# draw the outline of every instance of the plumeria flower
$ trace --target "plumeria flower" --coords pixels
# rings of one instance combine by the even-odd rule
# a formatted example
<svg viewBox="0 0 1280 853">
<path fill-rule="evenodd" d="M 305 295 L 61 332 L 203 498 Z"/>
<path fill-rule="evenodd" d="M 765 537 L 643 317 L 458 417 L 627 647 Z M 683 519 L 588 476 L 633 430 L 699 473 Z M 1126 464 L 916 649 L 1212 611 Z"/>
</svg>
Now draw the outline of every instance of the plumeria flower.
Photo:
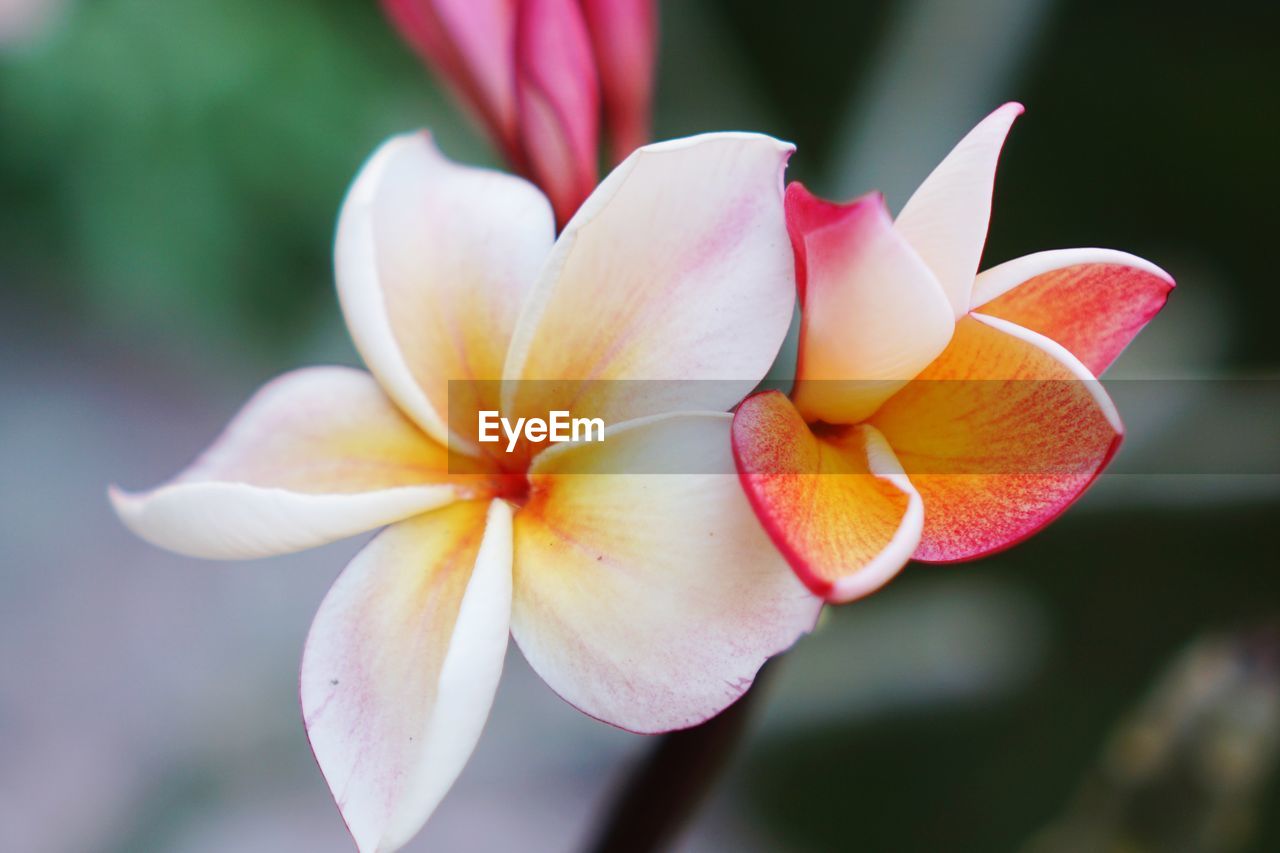
<svg viewBox="0 0 1280 853">
<path fill-rule="evenodd" d="M 1124 429 L 1112 403 L 1096 379 L 1163 305 L 1174 283 L 1168 274 L 1145 260 L 1110 249 L 1074 249 L 1033 253 L 976 274 L 987 232 L 997 156 L 1021 105 L 1007 103 L 974 128 L 927 178 L 894 221 L 877 193 L 841 205 L 822 201 L 798 184 L 788 186 L 785 205 L 796 258 L 802 318 L 796 382 L 790 398 L 772 390 L 744 401 L 734 420 L 733 442 L 742 482 L 760 519 L 797 574 L 816 593 L 835 603 L 855 599 L 885 584 L 910 559 L 941 563 L 968 560 L 1005 548 L 1033 534 L 1065 510 L 1101 472 L 1119 445 Z"/>
<path fill-rule="evenodd" d="M 383 0 L 384 7 L 405 38 L 481 121 L 512 167 L 542 186 L 563 224 L 592 190 L 597 179 L 598 138 L 602 110 L 615 163 L 648 140 L 658 16 L 654 0 Z"/>
<path fill-rule="evenodd" d="M 590 716 L 646 734 L 689 726 L 715 715 L 743 693 L 764 661 L 813 627 L 820 606 L 768 543 L 739 487 L 730 450 L 731 407 L 765 374 L 785 335 L 794 296 L 793 262 L 785 231 L 781 174 L 792 147 L 754 134 L 713 134 L 646 146 L 624 161 L 592 194 L 557 239 L 546 197 L 520 177 L 450 163 L 424 133 L 390 139 L 366 163 L 343 204 L 336 241 L 337 290 L 350 334 L 370 371 L 318 366 L 286 374 L 260 389 L 209 449 L 172 482 L 143 494 L 112 493 L 117 513 L 134 532 L 160 547 L 208 558 L 250 558 L 290 552 L 386 526 L 348 565 L 322 603 L 308 637 L 301 672 L 301 698 L 310 742 L 359 850 L 392 851 L 414 835 L 452 784 L 474 747 L 493 699 L 510 633 L 534 668 L 558 694 Z M 508 456 L 501 445 L 475 445 L 451 428 L 485 410 L 575 409 L 574 384 L 540 381 L 591 379 L 590 410 L 610 424 L 604 442 L 548 444 Z M 699 461 L 696 472 L 636 473 L 625 462 L 675 448 Z M 630 380 L 738 380 L 661 383 L 690 396 L 629 394 Z M 450 380 L 478 380 L 450 399 Z M 720 411 L 687 411 L 704 402 Z"/>
</svg>

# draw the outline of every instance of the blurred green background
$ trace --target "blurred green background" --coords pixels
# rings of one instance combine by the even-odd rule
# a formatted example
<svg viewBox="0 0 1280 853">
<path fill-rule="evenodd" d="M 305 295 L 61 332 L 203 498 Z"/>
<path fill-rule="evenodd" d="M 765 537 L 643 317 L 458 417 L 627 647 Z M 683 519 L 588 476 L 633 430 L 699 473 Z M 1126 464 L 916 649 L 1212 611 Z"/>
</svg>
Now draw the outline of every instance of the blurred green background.
<svg viewBox="0 0 1280 853">
<path fill-rule="evenodd" d="M 178 469 L 264 378 L 309 361 L 355 362 L 333 298 L 329 250 L 338 203 L 362 159 L 389 133 L 429 125 L 455 159 L 493 163 L 493 155 L 387 26 L 372 0 L 0 0 L 0 664 L 0 849 L 30 851 L 345 850 L 347 843 L 296 722 L 296 661 L 311 611 L 355 545 L 230 569 L 159 554 L 128 538 L 108 515 L 104 484 L 148 485 Z M 728 781 L 684 843 L 687 850 L 1268 851 L 1280 849 L 1280 649 L 1274 536 L 1280 492 L 1276 477 L 1110 476 L 1046 534 L 975 567 L 910 567 L 886 592 L 840 611 L 782 662 L 764 717 Z M 969 126 L 1006 99 L 1028 105 L 1004 151 L 985 265 L 1045 248 L 1103 245 L 1153 258 L 1180 281 L 1169 307 L 1117 366 L 1117 375 L 1147 377 L 1275 376 L 1280 361 L 1274 252 L 1280 145 L 1280 3 L 1134 0 L 671 0 L 664 4 L 657 136 L 723 129 L 765 130 L 798 143 L 790 174 L 826 196 L 883 189 L 895 208 Z M 586 835 L 594 807 L 645 741 L 589 722 L 555 700 L 515 657 L 476 759 L 413 850 L 570 850 Z M 1191 414 L 1207 446 L 1226 421 L 1276 412 L 1200 410 L 1191 398 L 1130 418 L 1129 454 Z"/>
</svg>

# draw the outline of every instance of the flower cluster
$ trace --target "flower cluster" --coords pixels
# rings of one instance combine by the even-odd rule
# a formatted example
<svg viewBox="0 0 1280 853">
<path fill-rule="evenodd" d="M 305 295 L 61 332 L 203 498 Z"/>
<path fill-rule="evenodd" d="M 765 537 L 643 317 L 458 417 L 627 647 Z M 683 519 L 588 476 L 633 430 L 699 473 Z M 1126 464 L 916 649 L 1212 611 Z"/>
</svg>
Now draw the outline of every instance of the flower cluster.
<svg viewBox="0 0 1280 853">
<path fill-rule="evenodd" d="M 385 0 L 399 27 L 477 112 L 523 178 L 450 162 L 423 131 L 389 139 L 365 163 L 342 206 L 335 248 L 337 290 L 346 325 L 369 371 L 319 366 L 288 373 L 259 390 L 208 450 L 171 482 L 144 493 L 111 492 L 117 513 L 138 536 L 180 553 L 228 560 L 286 553 L 383 527 L 351 562 L 323 601 L 306 642 L 300 692 L 310 743 L 360 850 L 393 851 L 417 833 L 467 762 L 492 703 L 510 636 L 548 685 L 587 715 L 645 734 L 692 726 L 717 714 L 745 692 L 762 664 L 813 628 L 824 601 L 845 602 L 878 589 L 910 559 L 936 563 L 972 559 L 1023 539 L 1064 510 L 1104 468 L 1123 434 L 1118 414 L 1095 378 L 1163 304 L 1173 280 L 1149 262 L 1112 250 L 1045 251 L 977 272 L 988 227 L 997 154 L 1021 106 L 1005 105 L 975 127 L 928 178 L 895 219 L 875 193 L 840 205 L 782 181 L 792 146 L 758 133 L 718 133 L 646 145 L 653 38 L 651 3 L 614 0 Z M 456 424 L 524 422 L 549 413 L 601 424 L 602 439 L 543 444 L 508 429 L 510 441 L 480 443 Z M 745 395 L 763 379 L 784 339 L 798 294 L 803 315 L 794 391 Z M 620 164 L 595 186 L 599 96 Z M 699 470 L 640 474 L 634 463 L 681 447 Z M 664 380 L 664 394 L 631 393 L 628 380 Z"/>
</svg>

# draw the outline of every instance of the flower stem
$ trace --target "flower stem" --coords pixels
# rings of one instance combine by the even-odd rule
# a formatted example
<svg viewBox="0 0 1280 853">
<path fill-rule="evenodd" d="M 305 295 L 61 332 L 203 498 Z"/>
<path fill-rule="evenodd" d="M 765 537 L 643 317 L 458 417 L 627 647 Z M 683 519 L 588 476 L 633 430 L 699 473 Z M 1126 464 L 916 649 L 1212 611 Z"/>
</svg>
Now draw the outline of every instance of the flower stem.
<svg viewBox="0 0 1280 853">
<path fill-rule="evenodd" d="M 591 853 L 654 853 L 670 846 L 713 788 L 747 729 L 755 707 L 760 704 L 768 674 L 777 664 L 770 664 L 760 670 L 752 687 L 735 703 L 719 715 L 695 727 L 661 735 L 654 747 L 630 773 L 609 804 L 591 842 L 585 849 Z"/>
</svg>

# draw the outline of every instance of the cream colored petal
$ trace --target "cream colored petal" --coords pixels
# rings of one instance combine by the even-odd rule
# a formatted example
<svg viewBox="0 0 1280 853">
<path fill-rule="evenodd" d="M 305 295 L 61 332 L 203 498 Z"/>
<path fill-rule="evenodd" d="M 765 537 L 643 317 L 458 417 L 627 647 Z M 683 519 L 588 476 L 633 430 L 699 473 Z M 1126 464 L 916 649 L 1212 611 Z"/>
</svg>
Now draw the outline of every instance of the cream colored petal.
<svg viewBox="0 0 1280 853">
<path fill-rule="evenodd" d="M 542 416 L 556 408 L 602 417 L 611 423 L 676 409 L 728 409 L 765 375 L 785 336 L 794 304 L 794 270 L 784 226 L 781 173 L 793 147 L 767 136 L 721 132 L 642 147 L 625 160 L 585 202 L 563 232 L 520 317 L 505 370 L 504 411 L 519 416 Z M 619 380 L 663 380 L 640 386 Z M 574 380 L 595 380 L 598 384 L 579 388 Z M 564 384 L 536 383 L 527 380 L 570 380 Z M 713 383 L 674 380 L 727 380 Z"/>
<path fill-rule="evenodd" d="M 259 557 L 304 549 L 359 533 L 467 497 L 495 494 L 500 484 L 470 459 L 450 455 L 403 415 L 366 372 L 342 367 L 316 367 L 290 372 L 265 385 L 241 410 L 214 444 L 174 480 L 151 491 L 130 494 L 113 488 L 111 495 L 116 510 L 129 529 L 155 545 L 193 556 L 224 559 Z"/>
<path fill-rule="evenodd" d="M 393 399 L 438 442 L 448 442 L 449 380 L 492 380 L 494 384 L 454 385 L 458 422 L 470 424 L 475 407 L 496 408 L 496 392 L 517 312 L 550 250 L 555 232 L 551 209 L 545 197 L 527 181 L 500 172 L 457 165 L 444 157 L 425 132 L 394 137 L 383 144 L 364 166 L 345 199 L 334 249 L 338 291 L 347 324 L 362 357 Z"/>
<path fill-rule="evenodd" d="M 513 635 L 534 669 L 566 700 L 592 716 L 632 731 L 654 732 L 691 726 L 720 712 L 748 688 L 761 664 L 812 628 L 821 605 L 792 573 L 759 526 L 738 483 L 730 450 L 730 415 L 693 413 L 649 418 L 612 428 L 600 443 L 557 446 L 538 457 L 531 475 L 532 496 L 515 519 L 515 586 L 512 622 Z"/>
<path fill-rule="evenodd" d="M 360 552 L 339 578 L 320 607 L 308 637 L 301 673 L 301 696 L 308 739 L 360 852 L 397 850 L 416 834 L 453 784 L 477 742 L 493 701 L 507 644 L 511 597 L 511 515 L 505 501 L 460 503 L 389 527 Z"/>
<path fill-rule="evenodd" d="M 938 277 L 957 317 L 969 310 L 971 292 L 985 243 L 990 220 L 995 173 L 1000 152 L 1013 121 L 1024 111 L 1020 103 L 1008 103 L 993 112 L 965 136 L 917 189 L 897 218 L 895 226 Z"/>
</svg>

